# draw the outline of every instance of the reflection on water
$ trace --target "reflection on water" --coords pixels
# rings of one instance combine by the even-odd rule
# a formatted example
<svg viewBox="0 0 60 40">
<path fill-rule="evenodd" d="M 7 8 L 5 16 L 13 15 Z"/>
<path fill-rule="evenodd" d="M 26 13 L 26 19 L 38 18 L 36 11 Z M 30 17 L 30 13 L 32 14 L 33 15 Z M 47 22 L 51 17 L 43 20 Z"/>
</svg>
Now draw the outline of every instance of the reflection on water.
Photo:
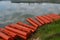
<svg viewBox="0 0 60 40">
<path fill-rule="evenodd" d="M 24 21 L 27 17 L 31 17 L 35 16 L 40 15 L 51 13 L 60 13 L 60 4 L 56 4 L 48 3 L 29 3 L 31 4 L 27 3 L 12 3 L 9 1 L 0 1 L 0 27 L 3 27 L 8 24 L 12 23 L 16 23 L 18 21 Z"/>
</svg>

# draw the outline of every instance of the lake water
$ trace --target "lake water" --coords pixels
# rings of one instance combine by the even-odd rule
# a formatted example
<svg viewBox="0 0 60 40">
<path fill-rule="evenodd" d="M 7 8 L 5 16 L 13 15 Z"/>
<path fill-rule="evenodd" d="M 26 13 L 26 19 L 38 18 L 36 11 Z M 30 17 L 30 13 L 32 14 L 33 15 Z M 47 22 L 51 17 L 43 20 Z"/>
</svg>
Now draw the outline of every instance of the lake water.
<svg viewBox="0 0 60 40">
<path fill-rule="evenodd" d="M 55 13 L 59 14 L 60 12 L 60 4 L 56 4 L 48 3 L 12 3 L 9 1 L 0 1 L 0 27 L 3 27 L 9 24 L 18 22 L 19 21 L 25 22 L 26 20 L 25 19 L 29 17 L 33 17 L 39 15 L 43 15 L 51 13 Z"/>
</svg>

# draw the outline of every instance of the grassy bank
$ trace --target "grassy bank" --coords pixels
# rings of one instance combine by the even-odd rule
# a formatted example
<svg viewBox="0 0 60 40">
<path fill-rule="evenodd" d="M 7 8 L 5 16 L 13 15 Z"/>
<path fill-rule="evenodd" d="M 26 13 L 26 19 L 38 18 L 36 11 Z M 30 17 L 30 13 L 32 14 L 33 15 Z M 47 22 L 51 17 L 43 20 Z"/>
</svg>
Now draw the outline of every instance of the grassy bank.
<svg viewBox="0 0 60 40">
<path fill-rule="evenodd" d="M 59 37 L 60 33 L 60 20 L 54 22 L 53 23 L 47 24 L 43 26 L 42 26 L 33 34 L 31 38 L 27 39 L 30 40 L 60 40 L 60 35 Z"/>
</svg>

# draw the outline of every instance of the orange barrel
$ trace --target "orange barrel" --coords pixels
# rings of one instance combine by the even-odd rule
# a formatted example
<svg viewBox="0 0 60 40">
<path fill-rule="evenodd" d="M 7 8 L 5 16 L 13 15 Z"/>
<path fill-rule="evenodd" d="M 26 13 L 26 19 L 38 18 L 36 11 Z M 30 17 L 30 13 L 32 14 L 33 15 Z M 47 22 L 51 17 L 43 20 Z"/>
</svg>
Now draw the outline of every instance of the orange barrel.
<svg viewBox="0 0 60 40">
<path fill-rule="evenodd" d="M 35 27 L 38 28 L 38 25 L 32 21 L 28 18 L 27 17 L 27 21 Z"/>
<path fill-rule="evenodd" d="M 28 37 L 26 36 L 30 35 L 25 32 L 20 30 L 15 29 L 11 27 L 6 26 L 5 28 L 13 31 L 14 32 L 15 32 L 22 35 Z"/>
<path fill-rule="evenodd" d="M 12 28 L 8 26 L 6 26 L 5 29 L 9 30 L 17 34 L 20 38 L 27 39 L 28 34 L 25 33 L 25 32 Z"/>
<path fill-rule="evenodd" d="M 37 17 L 35 17 L 37 21 L 38 21 L 42 24 L 43 24 L 45 23 L 41 20 L 36 16 Z"/>
<path fill-rule="evenodd" d="M 49 23 L 50 22 L 41 16 L 36 16 L 45 23 Z"/>
<path fill-rule="evenodd" d="M 0 31 L 0 37 L 5 40 L 14 40 L 9 36 Z"/>
<path fill-rule="evenodd" d="M 31 26 L 27 24 L 20 22 L 16 23 L 19 25 L 25 26 L 23 27 L 27 27 L 33 30 L 35 30 L 37 29 L 33 26 Z"/>
<path fill-rule="evenodd" d="M 50 18 L 46 16 L 43 16 L 44 18 L 51 22 L 52 22 L 54 21 Z"/>
<path fill-rule="evenodd" d="M 27 18 L 29 19 L 33 22 L 39 26 L 41 26 L 41 23 L 40 23 L 35 20 L 31 18 Z"/>
<path fill-rule="evenodd" d="M 10 36 L 14 38 L 18 37 L 16 36 L 18 35 L 13 32 L 6 29 L 3 29 L 2 27 L 1 31 Z"/>
<path fill-rule="evenodd" d="M 29 28 L 22 26 L 21 26 L 17 24 L 10 24 L 9 26 L 17 29 L 25 32 L 31 34 L 31 30 Z"/>
</svg>

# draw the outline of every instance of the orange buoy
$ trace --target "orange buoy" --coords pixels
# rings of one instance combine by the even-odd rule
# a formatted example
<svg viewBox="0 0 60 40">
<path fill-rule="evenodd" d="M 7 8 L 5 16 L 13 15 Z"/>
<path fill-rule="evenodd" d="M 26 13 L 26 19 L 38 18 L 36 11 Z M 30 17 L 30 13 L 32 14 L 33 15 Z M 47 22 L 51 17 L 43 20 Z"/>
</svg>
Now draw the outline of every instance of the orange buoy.
<svg viewBox="0 0 60 40">
<path fill-rule="evenodd" d="M 10 36 L 14 38 L 18 37 L 17 36 L 17 34 L 13 32 L 6 29 L 3 29 L 2 27 L 1 31 Z"/>
<path fill-rule="evenodd" d="M 50 22 L 41 16 L 36 16 L 45 23 L 49 23 Z"/>
<path fill-rule="evenodd" d="M 57 19 L 56 17 L 49 15 L 45 15 L 47 16 L 54 20 L 58 20 Z"/>
<path fill-rule="evenodd" d="M 40 25 L 42 24 L 37 21 L 31 18 L 29 18 L 30 20 L 39 26 L 42 26 Z"/>
<path fill-rule="evenodd" d="M 28 18 L 27 17 L 27 21 L 35 27 L 38 28 L 38 25 L 32 21 Z"/>
<path fill-rule="evenodd" d="M 27 28 L 28 27 L 21 26 L 17 24 L 10 24 L 9 26 L 17 29 L 25 32 L 30 34 L 31 33 L 31 29 Z"/>
<path fill-rule="evenodd" d="M 36 29 L 34 26 L 30 26 L 30 25 L 20 22 L 16 23 L 19 25 L 25 26 L 23 27 L 27 27 L 31 29 L 36 30 Z"/>
<path fill-rule="evenodd" d="M 8 26 L 7 26 L 4 28 L 15 33 L 21 38 L 23 39 L 27 39 L 28 33 L 26 36 L 26 33 L 16 29 L 12 28 Z"/>
<path fill-rule="evenodd" d="M 38 21 L 42 24 L 43 24 L 45 23 L 41 20 L 36 16 L 37 17 L 35 17 L 37 21 Z"/>
<path fill-rule="evenodd" d="M 0 31 L 0 37 L 5 40 L 14 40 L 9 36 Z"/>
<path fill-rule="evenodd" d="M 57 14 L 50 14 L 50 16 L 52 16 L 56 18 L 56 19 L 60 19 L 60 16 Z"/>
<path fill-rule="evenodd" d="M 46 16 L 41 16 L 43 17 L 49 21 L 49 22 L 53 22 L 54 21 L 50 18 Z"/>
<path fill-rule="evenodd" d="M 12 31 L 18 34 L 23 35 L 23 36 L 28 37 L 28 34 L 27 33 L 20 30 L 18 30 L 8 26 L 4 27 L 8 30 Z"/>
</svg>

